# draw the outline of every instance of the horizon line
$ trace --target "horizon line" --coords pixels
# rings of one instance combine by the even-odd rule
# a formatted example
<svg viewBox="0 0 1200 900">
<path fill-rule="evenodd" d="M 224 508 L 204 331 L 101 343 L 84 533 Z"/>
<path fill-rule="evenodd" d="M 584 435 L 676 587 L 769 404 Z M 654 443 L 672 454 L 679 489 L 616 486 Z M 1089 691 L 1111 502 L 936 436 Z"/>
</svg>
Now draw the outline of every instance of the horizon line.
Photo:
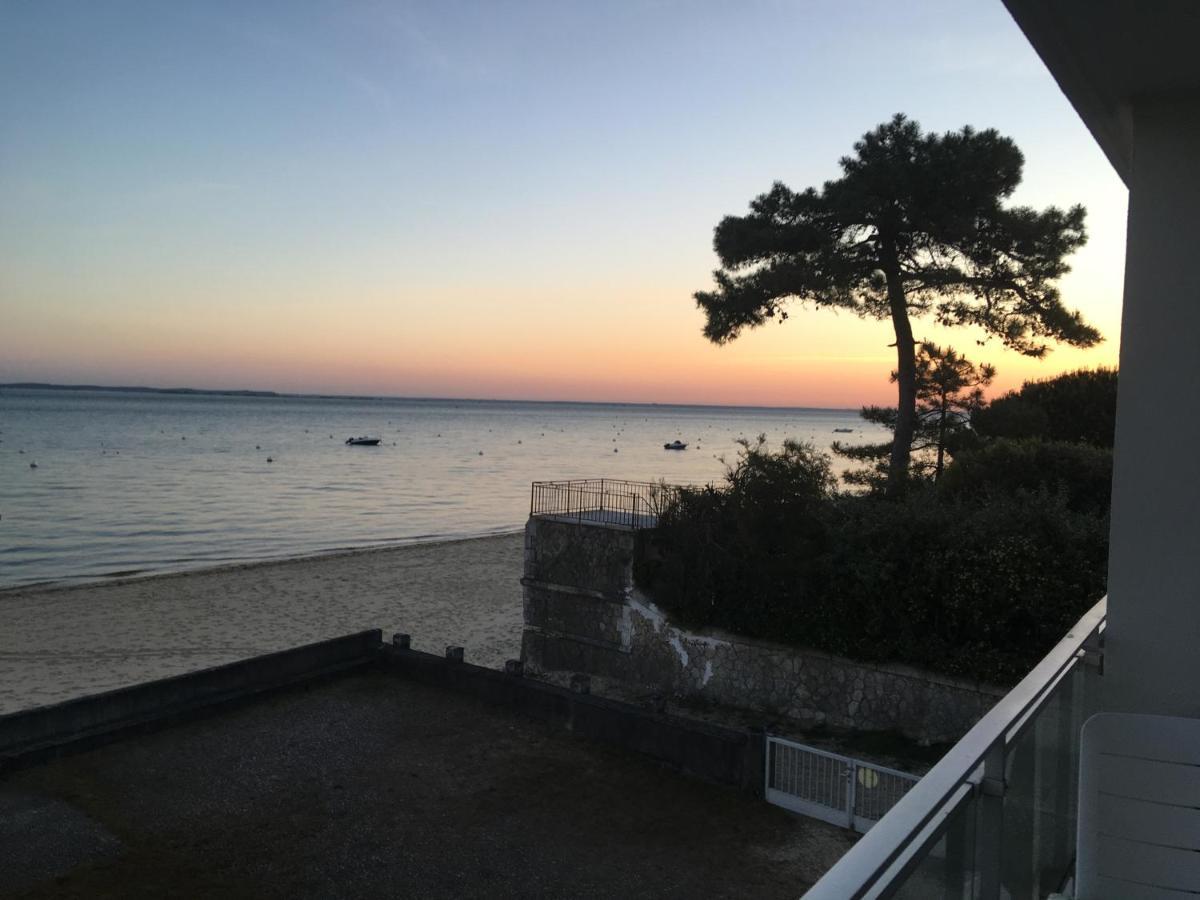
<svg viewBox="0 0 1200 900">
<path fill-rule="evenodd" d="M 178 395 L 203 395 L 271 399 L 392 400 L 423 402 L 512 403 L 559 405 L 665 407 L 708 409 L 741 409 L 846 412 L 858 412 L 862 407 L 833 407 L 754 404 L 717 404 L 646 401 L 495 398 L 355 394 L 303 393 L 265 390 L 180 387 L 157 387 L 130 385 L 62 384 L 47 382 L 0 382 L 0 389 L 101 391 L 132 393 L 139 392 Z"/>
</svg>

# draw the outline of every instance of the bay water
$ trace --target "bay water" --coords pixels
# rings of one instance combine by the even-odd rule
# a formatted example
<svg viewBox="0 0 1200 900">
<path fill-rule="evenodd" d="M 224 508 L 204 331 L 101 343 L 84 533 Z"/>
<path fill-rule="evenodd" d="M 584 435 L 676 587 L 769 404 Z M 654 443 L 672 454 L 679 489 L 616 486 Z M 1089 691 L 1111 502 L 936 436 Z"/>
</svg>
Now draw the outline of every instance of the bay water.
<svg viewBox="0 0 1200 900">
<path fill-rule="evenodd" d="M 720 481 L 727 461 L 736 460 L 738 439 L 765 434 L 773 447 L 792 437 L 826 449 L 833 439 L 879 440 L 883 433 L 850 410 L 234 395 L 0 387 L 0 589 L 42 582 L 76 582 L 384 545 L 484 535 L 518 529 L 528 517 L 531 481 L 599 477 L 692 484 Z M 381 437 L 378 447 L 346 446 L 347 436 Z M 678 439 L 689 444 L 686 451 L 665 451 L 662 444 Z"/>
</svg>

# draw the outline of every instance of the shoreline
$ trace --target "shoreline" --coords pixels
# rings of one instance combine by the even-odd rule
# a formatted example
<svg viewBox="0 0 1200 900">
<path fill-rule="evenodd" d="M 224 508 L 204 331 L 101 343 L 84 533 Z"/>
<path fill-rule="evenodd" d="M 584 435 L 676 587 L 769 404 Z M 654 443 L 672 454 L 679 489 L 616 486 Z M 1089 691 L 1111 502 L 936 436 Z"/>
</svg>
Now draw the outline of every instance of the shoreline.
<svg viewBox="0 0 1200 900">
<path fill-rule="evenodd" d="M 230 662 L 370 628 L 411 634 L 413 647 L 440 655 L 448 645 L 462 646 L 469 661 L 495 669 L 519 655 L 523 628 L 522 588 L 524 534 L 517 530 L 498 535 L 367 548 L 80 584 L 20 587 L 0 593 L 0 715 Z"/>
<path fill-rule="evenodd" d="M 6 595 L 18 593 L 51 593 L 59 591 L 117 586 L 148 581 L 288 564 L 310 560 L 318 560 L 388 552 L 410 547 L 460 543 L 521 534 L 525 530 L 522 525 L 499 530 L 455 536 L 439 535 L 402 539 L 392 542 L 351 547 L 335 547 L 327 549 L 280 556 L 211 563 L 200 562 L 194 567 L 175 569 L 122 571 L 107 575 L 81 576 L 76 580 L 47 580 L 0 586 L 0 604 L 5 600 Z"/>
</svg>

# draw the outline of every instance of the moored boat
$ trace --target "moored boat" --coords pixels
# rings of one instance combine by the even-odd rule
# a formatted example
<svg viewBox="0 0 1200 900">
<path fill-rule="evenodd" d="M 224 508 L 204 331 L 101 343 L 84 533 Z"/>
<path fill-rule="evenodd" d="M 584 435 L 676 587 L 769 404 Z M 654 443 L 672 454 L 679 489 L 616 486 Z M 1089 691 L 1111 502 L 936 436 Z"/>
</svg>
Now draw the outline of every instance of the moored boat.
<svg viewBox="0 0 1200 900">
<path fill-rule="evenodd" d="M 364 436 L 360 437 L 354 437 L 348 438 L 345 442 L 346 445 L 357 446 L 378 446 L 381 440 L 380 438 L 372 438 Z"/>
</svg>

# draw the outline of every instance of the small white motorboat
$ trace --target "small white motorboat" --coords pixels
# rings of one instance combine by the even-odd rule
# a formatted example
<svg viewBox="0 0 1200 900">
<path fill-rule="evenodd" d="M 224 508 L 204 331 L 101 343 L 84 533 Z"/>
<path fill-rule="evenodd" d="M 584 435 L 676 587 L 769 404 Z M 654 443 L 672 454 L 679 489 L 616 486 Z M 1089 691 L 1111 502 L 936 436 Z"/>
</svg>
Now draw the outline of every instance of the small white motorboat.
<svg viewBox="0 0 1200 900">
<path fill-rule="evenodd" d="M 664 444 L 664 449 L 669 450 L 686 450 L 687 444 L 678 440 Z"/>
<path fill-rule="evenodd" d="M 355 446 L 376 446 L 380 444 L 381 439 L 362 436 L 348 438 L 345 442 L 346 445 Z"/>
</svg>

